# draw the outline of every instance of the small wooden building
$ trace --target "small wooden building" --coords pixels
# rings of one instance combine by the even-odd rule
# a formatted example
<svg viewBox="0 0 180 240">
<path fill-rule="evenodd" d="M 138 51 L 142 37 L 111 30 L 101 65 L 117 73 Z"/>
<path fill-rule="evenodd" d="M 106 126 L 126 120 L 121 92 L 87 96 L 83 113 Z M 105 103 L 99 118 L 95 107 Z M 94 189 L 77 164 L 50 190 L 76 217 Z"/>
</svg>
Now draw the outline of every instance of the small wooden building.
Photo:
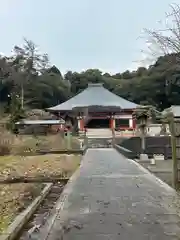
<svg viewBox="0 0 180 240">
<path fill-rule="evenodd" d="M 18 130 L 19 133 L 22 134 L 45 134 L 49 132 L 52 133 L 56 133 L 59 131 L 57 130 L 63 129 L 64 123 L 65 123 L 64 120 L 60 119 L 61 120 L 23 120 L 19 122 L 16 123 Z"/>
</svg>

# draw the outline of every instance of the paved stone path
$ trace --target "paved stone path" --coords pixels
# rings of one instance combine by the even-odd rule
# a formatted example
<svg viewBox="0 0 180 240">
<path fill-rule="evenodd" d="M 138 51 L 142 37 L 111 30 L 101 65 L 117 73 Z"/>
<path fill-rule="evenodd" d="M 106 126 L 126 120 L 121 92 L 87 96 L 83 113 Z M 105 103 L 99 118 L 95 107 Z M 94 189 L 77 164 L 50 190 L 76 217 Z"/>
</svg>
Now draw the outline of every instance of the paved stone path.
<svg viewBox="0 0 180 240">
<path fill-rule="evenodd" d="M 180 239 L 180 219 L 176 213 L 177 209 L 178 199 L 174 191 L 169 187 L 161 182 L 148 172 L 136 163 L 130 160 L 126 159 L 114 149 L 89 149 L 84 157 L 82 165 L 80 169 L 79 175 L 75 181 L 68 188 L 69 195 L 63 207 L 56 216 L 54 223 L 51 228 L 48 240 L 56 240 L 60 239 L 69 240 L 114 240 L 118 239 L 125 240 L 155 240 L 159 239 L 166 240 L 174 240 Z M 63 236 L 61 235 L 63 229 Z"/>
</svg>

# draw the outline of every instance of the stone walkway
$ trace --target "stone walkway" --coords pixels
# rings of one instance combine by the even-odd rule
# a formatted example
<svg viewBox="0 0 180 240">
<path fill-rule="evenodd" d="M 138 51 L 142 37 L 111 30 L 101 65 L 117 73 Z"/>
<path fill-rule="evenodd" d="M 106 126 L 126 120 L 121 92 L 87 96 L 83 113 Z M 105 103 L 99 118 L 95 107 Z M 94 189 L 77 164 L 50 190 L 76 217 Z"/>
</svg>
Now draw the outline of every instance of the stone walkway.
<svg viewBox="0 0 180 240">
<path fill-rule="evenodd" d="M 62 208 L 62 201 L 60 204 L 62 209 L 57 213 L 49 234 L 47 239 L 50 240 L 102 240 L 117 240 L 115 239 L 128 240 L 132 239 L 135 240 L 174 240 L 180 239 L 180 219 L 177 214 L 176 205 L 180 206 L 179 201 L 174 191 L 165 184 L 160 181 L 136 163 L 130 160 L 126 159 L 114 149 L 89 149 L 84 157 L 79 173 L 75 181 L 71 182 L 65 191 L 69 194 Z"/>
</svg>

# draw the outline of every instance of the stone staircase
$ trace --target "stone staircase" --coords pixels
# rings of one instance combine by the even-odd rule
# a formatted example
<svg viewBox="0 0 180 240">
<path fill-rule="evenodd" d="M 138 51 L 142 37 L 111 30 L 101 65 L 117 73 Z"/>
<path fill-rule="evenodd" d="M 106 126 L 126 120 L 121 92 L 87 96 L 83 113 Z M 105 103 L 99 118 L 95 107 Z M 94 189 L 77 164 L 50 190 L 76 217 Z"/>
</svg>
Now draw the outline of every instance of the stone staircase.
<svg viewBox="0 0 180 240">
<path fill-rule="evenodd" d="M 112 147 L 112 137 L 110 138 L 104 138 L 100 137 L 102 138 L 87 138 L 87 147 L 90 148 L 108 148 Z"/>
<path fill-rule="evenodd" d="M 86 134 L 86 144 L 88 148 L 107 148 L 111 147 L 112 137 L 112 133 L 111 129 L 88 129 L 87 133 Z"/>
<path fill-rule="evenodd" d="M 112 133 L 111 129 L 107 129 L 109 128 L 105 129 L 89 129 L 87 130 L 87 134 L 86 134 L 88 138 L 112 138 Z"/>
</svg>

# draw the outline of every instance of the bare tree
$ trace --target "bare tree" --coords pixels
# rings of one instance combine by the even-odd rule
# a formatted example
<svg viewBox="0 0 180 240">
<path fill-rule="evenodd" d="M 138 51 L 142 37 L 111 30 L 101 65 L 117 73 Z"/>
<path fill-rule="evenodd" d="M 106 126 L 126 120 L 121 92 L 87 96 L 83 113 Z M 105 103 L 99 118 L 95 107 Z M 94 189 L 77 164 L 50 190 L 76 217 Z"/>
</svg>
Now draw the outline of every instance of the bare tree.
<svg viewBox="0 0 180 240">
<path fill-rule="evenodd" d="M 176 4 L 170 5 L 170 9 L 169 13 L 165 13 L 165 18 L 163 21 L 159 21 L 160 29 L 144 29 L 142 37 L 146 39 L 146 49 L 141 51 L 143 55 L 143 60 L 139 62 L 146 66 L 152 65 L 157 61 L 159 57 L 164 57 L 164 61 L 166 65 L 166 70 L 170 74 L 166 74 L 166 78 L 164 80 L 164 87 L 162 90 L 168 99 L 169 95 L 173 86 L 176 85 L 180 86 L 180 83 L 176 76 L 172 76 L 172 72 L 180 69 L 180 5 Z"/>
<path fill-rule="evenodd" d="M 161 29 L 152 30 L 148 29 L 144 29 L 145 34 L 147 37 L 147 45 L 152 55 L 156 57 L 174 53 L 180 53 L 180 5 L 176 4 L 171 4 L 173 5 L 170 5 L 171 10 L 170 13 L 166 13 L 166 15 L 163 28 Z M 159 22 L 163 25 L 163 21 Z"/>
</svg>

